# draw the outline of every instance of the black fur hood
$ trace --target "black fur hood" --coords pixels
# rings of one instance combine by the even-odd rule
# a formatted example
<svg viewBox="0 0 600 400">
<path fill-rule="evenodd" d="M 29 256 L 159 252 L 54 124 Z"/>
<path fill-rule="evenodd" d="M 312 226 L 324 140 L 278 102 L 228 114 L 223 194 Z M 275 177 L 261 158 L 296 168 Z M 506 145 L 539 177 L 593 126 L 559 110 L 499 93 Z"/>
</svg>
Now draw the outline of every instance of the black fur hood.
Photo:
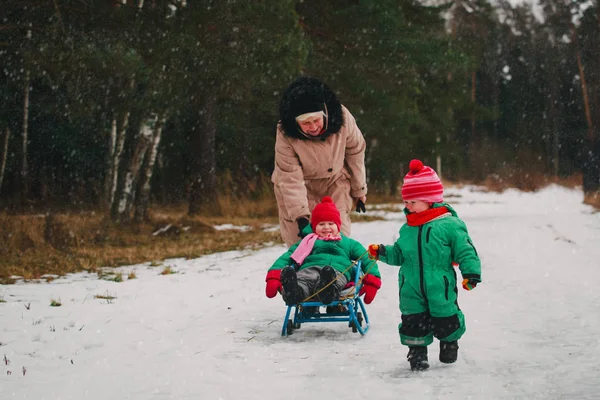
<svg viewBox="0 0 600 400">
<path fill-rule="evenodd" d="M 279 108 L 280 121 L 283 132 L 286 136 L 301 139 L 307 139 L 300 131 L 295 118 L 299 115 L 310 112 L 323 111 L 327 113 L 327 130 L 318 138 L 323 140 L 328 136 L 339 132 L 344 123 L 343 118 L 342 106 L 334 92 L 326 85 L 318 79 L 310 77 L 300 77 L 287 87 L 282 97 Z"/>
</svg>

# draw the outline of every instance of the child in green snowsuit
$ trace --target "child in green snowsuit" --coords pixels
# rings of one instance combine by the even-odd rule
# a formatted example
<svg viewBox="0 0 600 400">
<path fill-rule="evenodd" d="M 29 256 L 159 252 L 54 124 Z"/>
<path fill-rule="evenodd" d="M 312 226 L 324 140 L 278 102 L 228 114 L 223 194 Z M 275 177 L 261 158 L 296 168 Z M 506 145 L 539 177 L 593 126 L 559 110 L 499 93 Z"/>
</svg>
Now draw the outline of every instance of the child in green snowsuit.
<svg viewBox="0 0 600 400">
<path fill-rule="evenodd" d="M 457 302 L 458 293 L 455 266 L 459 268 L 463 279 L 462 285 L 465 290 L 472 290 L 481 280 L 480 260 L 464 223 L 450 206 L 443 202 L 443 186 L 435 171 L 418 160 L 411 160 L 409 173 L 405 176 L 402 191 L 407 221 L 400 229 L 400 237 L 393 246 L 373 244 L 369 246 L 370 256 L 388 264 L 401 266 L 398 276 L 401 319 L 399 330 L 401 343 L 409 347 L 408 358 L 412 370 L 424 370 L 428 368 L 427 348 L 435 337 L 440 340 L 439 360 L 445 364 L 457 361 L 458 341 L 465 332 L 465 320 Z"/>
</svg>

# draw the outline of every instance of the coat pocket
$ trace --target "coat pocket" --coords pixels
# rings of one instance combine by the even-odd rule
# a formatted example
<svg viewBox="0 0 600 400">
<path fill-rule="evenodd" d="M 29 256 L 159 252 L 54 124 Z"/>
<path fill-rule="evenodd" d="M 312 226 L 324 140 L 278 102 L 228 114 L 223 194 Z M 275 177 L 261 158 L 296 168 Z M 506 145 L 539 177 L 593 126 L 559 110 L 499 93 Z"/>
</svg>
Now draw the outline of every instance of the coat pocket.
<svg viewBox="0 0 600 400">
<path fill-rule="evenodd" d="M 445 299 L 448 300 L 449 300 L 449 281 L 447 277 L 445 276 L 443 276 L 444 280 L 444 289 Z"/>
</svg>

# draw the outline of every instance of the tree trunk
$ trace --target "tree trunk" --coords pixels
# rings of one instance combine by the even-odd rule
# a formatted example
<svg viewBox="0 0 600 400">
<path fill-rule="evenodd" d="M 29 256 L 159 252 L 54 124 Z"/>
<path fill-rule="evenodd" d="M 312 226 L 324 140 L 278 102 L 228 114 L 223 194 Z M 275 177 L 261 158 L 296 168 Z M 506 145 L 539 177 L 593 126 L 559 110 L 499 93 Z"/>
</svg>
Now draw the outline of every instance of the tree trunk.
<svg viewBox="0 0 600 400">
<path fill-rule="evenodd" d="M 560 138 L 558 116 L 558 103 L 559 89 L 557 84 L 558 80 L 553 78 L 557 76 L 557 74 L 553 73 L 549 84 L 551 92 L 549 96 L 549 107 L 550 125 L 552 140 L 552 169 L 554 178 L 557 179 L 559 175 L 559 166 L 560 168 L 559 160 Z"/>
<path fill-rule="evenodd" d="M 123 118 L 123 121 L 119 130 L 117 127 L 116 144 L 112 157 L 110 169 L 108 173 L 111 179 L 109 195 L 108 196 L 108 209 L 111 210 L 115 207 L 115 199 L 118 183 L 120 166 L 129 122 L 130 113 L 126 112 Z"/>
<path fill-rule="evenodd" d="M 595 136 L 595 126 L 592 117 L 584 71 L 579 48 L 576 48 L 576 56 L 581 83 L 584 107 L 588 130 L 588 147 L 582 168 L 583 178 L 583 188 L 584 194 L 597 193 L 600 189 L 600 143 Z M 578 46 L 577 42 L 574 43 Z"/>
<path fill-rule="evenodd" d="M 500 93 L 499 84 L 499 80 L 496 76 L 494 79 L 493 86 L 492 99 L 493 103 L 493 107 L 498 109 L 500 108 L 499 101 L 499 91 Z M 492 134 L 494 139 L 494 143 L 498 141 L 498 124 L 499 118 L 494 118 L 493 123 Z"/>
<path fill-rule="evenodd" d="M 113 205 L 111 216 L 115 222 L 126 222 L 130 220 L 131 214 L 132 204 L 135 198 L 135 184 L 138 178 L 139 172 L 152 135 L 152 126 L 146 121 L 140 123 L 139 132 L 135 141 L 133 154 L 129 160 L 128 165 L 124 173 L 119 179 L 118 189 L 115 197 L 117 200 Z"/>
<path fill-rule="evenodd" d="M 588 195 L 596 193 L 600 193 L 600 140 L 595 140 L 595 143 L 589 143 L 589 147 L 586 149 L 582 168 L 583 172 L 583 188 L 584 194 Z"/>
<path fill-rule="evenodd" d="M 108 149 L 108 153 L 106 159 L 106 171 L 104 185 L 104 203 L 110 210 L 111 204 L 114 170 L 113 166 L 116 146 L 117 130 L 117 122 L 116 118 L 113 118 L 111 124 L 111 129 L 109 135 Z"/>
<path fill-rule="evenodd" d="M 190 190 L 190 197 L 188 213 L 191 215 L 195 215 L 205 211 L 217 216 L 221 213 L 217 199 L 216 160 L 215 148 L 216 128 L 216 113 L 217 99 L 209 95 L 205 100 L 204 108 L 200 112 L 199 124 L 192 137 L 192 147 L 195 151 L 196 155 L 192 167 L 192 180 Z"/>
<path fill-rule="evenodd" d="M 29 106 L 30 78 L 30 72 L 28 69 L 25 74 L 24 89 L 23 116 L 22 154 L 21 171 L 20 175 L 21 179 L 20 193 L 21 197 L 21 202 L 24 206 L 29 192 L 28 159 L 27 161 L 28 149 L 28 128 Z"/>
<path fill-rule="evenodd" d="M 7 127 L 5 131 L 2 149 L 2 153 L 0 155 L 0 194 L 3 182 L 8 154 L 8 146 L 10 135 L 10 129 Z"/>
<path fill-rule="evenodd" d="M 160 204 L 165 204 L 167 201 L 167 182 L 169 177 L 165 176 L 164 169 L 165 168 L 164 155 L 163 153 L 158 153 L 157 156 L 155 169 L 158 171 L 162 171 L 159 176 L 158 189 L 158 194 L 155 189 L 155 193 Z M 177 201 L 180 201 L 182 199 L 179 197 L 177 197 Z"/>
<path fill-rule="evenodd" d="M 474 69 L 471 74 L 471 101 L 473 106 L 473 110 L 471 116 L 471 141 L 472 143 L 475 139 L 476 135 L 476 117 L 475 113 L 476 97 L 476 75 L 477 73 Z"/>
<path fill-rule="evenodd" d="M 559 129 L 558 126 L 557 119 L 556 104 L 551 111 L 552 115 L 553 139 L 553 144 L 552 148 L 553 148 L 552 154 L 553 160 L 552 164 L 553 168 L 553 174 L 556 179 L 559 177 L 560 167 L 559 153 L 560 145 Z"/>
<path fill-rule="evenodd" d="M 148 155 L 147 155 L 141 175 L 141 179 L 139 187 L 139 194 L 136 202 L 134 216 L 134 222 L 140 222 L 147 218 L 147 210 L 150 196 L 151 180 L 158 152 L 158 148 L 161 140 L 162 132 L 165 123 L 166 117 L 163 115 L 158 121 L 154 130 L 152 141 Z"/>
<path fill-rule="evenodd" d="M 580 51 L 577 48 L 576 55 L 581 84 L 584 106 L 585 113 L 588 130 L 588 142 L 593 145 L 595 136 L 594 133 L 594 125 L 593 123 L 588 94 L 588 91 L 585 78 L 584 68 L 582 64 Z"/>
</svg>

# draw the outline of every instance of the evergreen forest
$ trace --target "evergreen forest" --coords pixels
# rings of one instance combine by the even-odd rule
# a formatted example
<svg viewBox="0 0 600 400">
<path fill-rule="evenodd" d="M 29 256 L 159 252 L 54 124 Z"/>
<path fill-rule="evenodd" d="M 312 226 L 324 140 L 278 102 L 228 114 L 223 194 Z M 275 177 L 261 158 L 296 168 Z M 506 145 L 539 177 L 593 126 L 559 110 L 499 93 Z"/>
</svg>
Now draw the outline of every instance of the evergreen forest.
<svg viewBox="0 0 600 400">
<path fill-rule="evenodd" d="M 326 82 L 355 117 L 367 143 L 367 170 L 370 193 L 395 194 L 410 160 L 417 157 L 438 170 L 444 179 L 475 182 L 582 175 L 584 192 L 596 195 L 600 190 L 600 12 L 597 0 L 538 0 L 537 4 L 476 0 L 434 1 L 394 0 L 2 0 L 0 15 L 0 208 L 14 212 L 48 208 L 103 209 L 115 221 L 143 220 L 152 205 L 186 204 L 189 214 L 219 213 L 218 196 L 252 199 L 269 193 L 279 98 L 286 86 L 300 75 L 314 76 Z"/>
</svg>

